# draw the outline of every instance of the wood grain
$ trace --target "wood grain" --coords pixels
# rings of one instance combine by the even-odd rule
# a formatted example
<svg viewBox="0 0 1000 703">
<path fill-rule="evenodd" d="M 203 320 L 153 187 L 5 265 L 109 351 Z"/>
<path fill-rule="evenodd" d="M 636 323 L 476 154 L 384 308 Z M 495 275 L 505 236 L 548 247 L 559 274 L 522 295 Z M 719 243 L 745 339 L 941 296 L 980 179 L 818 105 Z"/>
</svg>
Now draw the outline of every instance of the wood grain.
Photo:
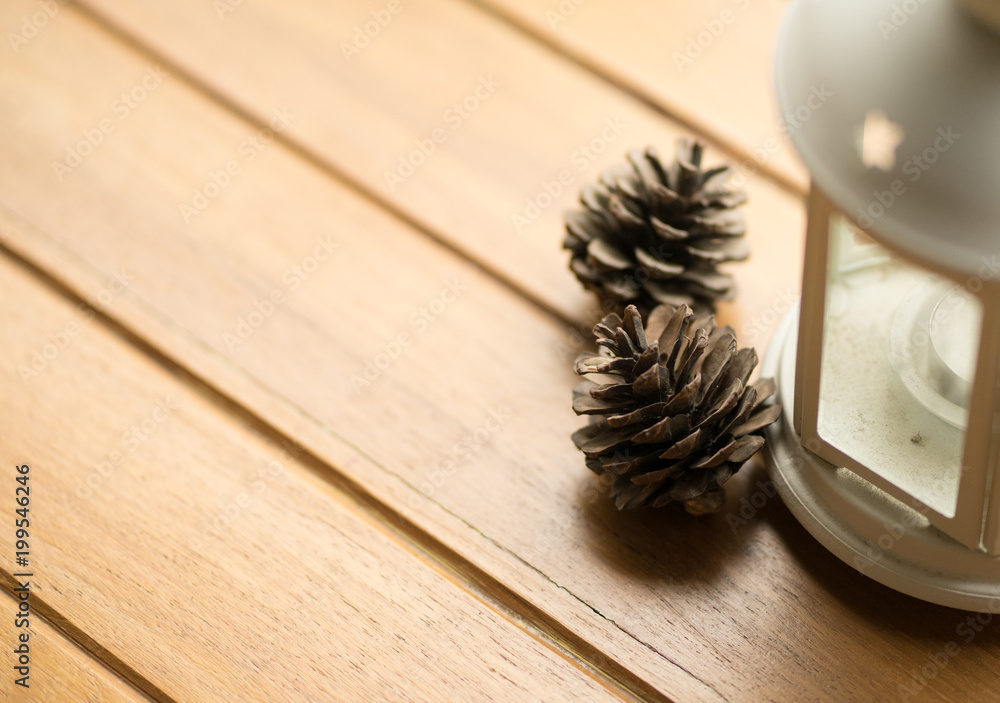
<svg viewBox="0 0 1000 703">
<path fill-rule="evenodd" d="M 808 183 L 806 170 L 783 137 L 785 128 L 795 129 L 795 118 L 782 118 L 776 106 L 773 85 L 773 52 L 782 13 L 788 0 L 710 0 L 690 3 L 682 0 L 637 0 L 625 3 L 589 2 L 582 0 L 476 0 L 505 19 L 596 73 L 726 147 L 741 161 L 752 160 L 771 178 L 795 191 L 803 191 Z"/>
<path fill-rule="evenodd" d="M 0 164 L 3 242 L 82 295 L 91 298 L 123 266 L 135 280 L 105 308 L 153 349 L 161 349 L 323 458 L 334 469 L 322 478 L 351 481 L 465 561 L 461 577 L 520 598 L 520 613 L 564 636 L 570 649 L 591 644 L 612 665 L 680 700 L 833 700 L 895 696 L 948 641 L 961 640 L 961 652 L 920 688 L 925 699 L 943 700 L 959 685 L 972 699 L 989 697 L 999 642 L 989 627 L 964 642 L 963 614 L 917 602 L 870 583 L 815 545 L 748 466 L 722 515 L 696 520 L 672 511 L 615 514 L 566 437 L 579 423 L 568 410 L 568 350 L 576 343 L 567 330 L 505 287 L 337 181 L 294 146 L 271 145 L 187 228 L 176 209 L 259 128 L 226 113 L 177 79 L 167 84 L 58 188 L 41 154 L 56 154 L 108 111 L 108 102 L 142 76 L 147 56 L 129 52 L 69 12 L 0 73 L 16 115 L 0 125 L 11 138 L 9 164 Z M 759 321 L 765 338 L 783 303 L 781 285 L 795 286 L 800 243 L 782 224 L 764 221 L 760 229 L 769 253 L 755 279 L 758 289 L 727 314 L 740 327 Z M 224 338 L 274 290 L 290 293 L 246 340 L 231 347 Z M 328 234 L 340 247 L 294 292 L 285 279 Z M 404 331 L 412 339 L 357 393 L 350 379 L 385 354 Z M 473 447 L 466 441 L 507 407 L 503 426 Z M 542 60 L 538 72 L 574 73 L 551 58 Z M 453 277 L 467 288 L 448 303 L 443 292 Z M 410 321 L 428 318 L 420 309 L 441 310 L 423 327 Z M 558 119 L 568 108 L 553 100 L 548 111 Z M 611 93 L 607 107 L 629 105 Z"/>
<path fill-rule="evenodd" d="M 31 193 L 41 193 L 54 182 L 50 163 L 39 162 L 34 154 L 46 153 L 58 158 L 89 122 L 100 123 L 113 100 L 145 73 L 145 64 L 69 13 L 59 29 L 37 39 L 23 69 L 5 74 L 2 80 L 23 89 L 8 92 L 24 117 L 42 115 L 71 120 L 38 142 L 37 138 L 54 126 L 50 121 L 31 138 L 38 124 L 33 118 L 4 123 L 13 144 L 24 146 L 10 161 L 35 174 L 26 180 L 8 170 L 11 207 L 28 214 L 39 227 L 52 224 L 67 237 L 52 240 L 9 211 L 2 231 L 28 247 L 43 246 L 48 264 L 83 275 L 82 298 L 96 300 L 107 282 L 102 270 L 104 255 L 123 256 L 124 272 L 134 279 L 127 290 L 102 307 L 110 312 L 138 304 L 140 321 L 165 327 L 146 336 L 207 357 L 209 380 L 223 379 L 257 393 L 253 402 L 271 416 L 281 409 L 301 442 L 306 427 L 333 459 L 359 460 L 356 431 L 375 432 L 384 449 L 396 455 L 385 469 L 362 452 L 356 475 L 394 496 L 393 508 L 427 518 L 450 544 L 461 534 L 465 553 L 481 559 L 487 551 L 496 574 L 528 597 L 545 593 L 536 616 L 559 629 L 557 635 L 601 669 L 619 669 L 629 685 L 642 689 L 646 678 L 693 699 L 717 699 L 706 686 L 634 640 L 514 555 L 413 487 L 459 458 L 453 447 L 490 419 L 489 411 L 504 405 L 500 398 L 435 412 L 412 391 L 399 392 L 388 372 L 375 384 L 394 398 L 365 394 L 363 409 L 352 393 L 350 378 L 402 331 L 418 332 L 408 319 L 423 306 L 430 306 L 452 276 L 464 283 L 487 283 L 491 308 L 510 304 L 510 293 L 428 243 L 276 146 L 264 150 L 222 197 L 239 200 L 205 210 L 186 229 L 177 209 L 217 166 L 238 155 L 240 142 L 258 131 L 224 114 L 175 80 L 148 97 L 167 101 L 158 107 L 150 101 L 119 124 L 119 130 L 78 168 L 58 192 L 88 199 L 110 187 L 118 214 L 133 219 L 110 227 L 66 201 L 60 224 L 38 220 Z M 283 355 L 260 360 L 273 371 L 306 379 L 301 387 L 316 389 L 314 397 L 337 408 L 336 431 L 306 412 L 216 351 L 228 349 L 223 338 L 274 288 L 293 294 L 283 276 L 317 248 L 316 239 L 334 236 L 344 250 L 308 279 L 306 286 L 234 353 L 242 357 L 254 346 L 267 350 L 271 334 L 293 347 L 321 348 L 301 337 L 318 335 L 330 341 L 330 330 L 316 329 L 300 307 L 353 312 L 351 343 L 334 342 L 347 357 L 325 359 L 319 372 Z M 79 84 L 65 71 L 82 54 L 96 61 L 87 83 Z M 271 194 L 262 220 L 260 190 L 245 187 L 254 172 L 256 179 L 288 185 Z M 397 294 L 372 298 L 394 307 L 365 321 L 370 285 Z M 206 306 L 204 292 L 224 269 L 232 271 L 233 297 L 214 289 Z M 212 340 L 207 346 L 179 320 L 199 316 L 199 311 L 213 311 L 198 334 Z M 163 246 L 173 248 L 184 267 L 163 277 Z M 256 272 L 226 257 L 240 251 L 274 269 Z M 161 315 L 145 302 L 148 295 L 181 306 Z M 101 229 L 111 237 L 102 244 L 79 233 Z M 473 471 L 472 462 L 463 462 L 445 475 L 452 485 L 454 473 Z M 182 135 L 163 132 L 165 124 L 190 123 Z M 251 220 L 219 225 L 241 211 Z M 399 436 L 387 441 L 383 438 L 396 420 Z M 534 325 L 545 324 L 545 316 L 530 310 Z M 411 427 L 410 414 L 431 424 Z M 162 189 L 164 174 L 172 174 L 167 190 Z M 184 164 L 189 155 L 200 155 L 197 162 Z M 576 483 L 576 468 L 564 478 Z M 359 283 L 354 292 L 340 286 Z M 333 338 L 347 340 L 338 329 Z"/>
<path fill-rule="evenodd" d="M 64 637 L 47 622 L 36 615 L 31 620 L 29 647 L 31 660 L 28 688 L 12 685 L 13 676 L 9 666 L 4 667 L 3 680 L 0 684 L 0 700 L 7 700 L 44 703 L 55 701 L 85 701 L 89 703 L 137 703 L 150 700 L 119 679 L 116 675 Z M 12 630 L 8 626 L 17 607 L 16 602 L 7 592 L 0 592 L 0 610 L 3 614 L 4 633 L 7 637 Z M 10 640 L 4 638 L 5 649 Z"/>
<path fill-rule="evenodd" d="M 15 360 L 29 356 L 34 345 L 79 316 L 78 309 L 5 261 L 0 263 L 0 306 L 9 353 L 0 364 L 0 393 L 23 401 L 0 411 L 11 437 L 4 449 L 32 465 L 32 551 L 35 595 L 173 700 L 508 700 L 539 696 L 553 700 L 621 700 L 591 675 L 475 597 L 361 511 L 349 498 L 315 479 L 296 459 L 296 449 L 277 445 L 228 417 L 218 403 L 186 385 L 95 322 L 85 323 L 49 367 L 25 389 Z M 4 462 L 2 483 L 13 484 L 12 466 Z M 39 680 L 46 677 L 42 660 L 36 669 Z"/>
<path fill-rule="evenodd" d="M 343 44 L 355 41 L 356 32 L 388 5 L 381 0 L 329 4 L 312 0 L 244 3 L 221 19 L 203 0 L 178 0 L 172 3 L 88 0 L 83 5 L 100 13 L 205 87 L 207 91 L 263 122 L 277 106 L 288 106 L 298 115 L 282 134 L 305 155 L 357 185 L 383 206 L 395 211 L 564 318 L 578 321 L 591 301 L 567 270 L 568 256 L 561 248 L 563 211 L 574 207 L 580 188 L 623 159 L 626 150 L 652 145 L 671 155 L 676 138 L 691 134 L 655 112 L 462 0 L 437 0 L 409 4 L 357 55 L 344 56 Z M 801 251 L 802 216 L 800 203 L 749 170 L 739 170 L 752 200 L 747 210 L 749 236 L 757 257 L 763 260 L 771 246 L 790 247 L 793 254 Z M 768 284 L 772 269 L 790 262 L 781 280 L 797 281 L 800 264 L 791 256 L 754 267 L 732 267 L 751 307 L 760 304 L 748 288 Z M 387 184 L 386 175 L 400 169 L 400 160 L 422 161 L 402 183 Z M 500 84 L 481 102 L 475 97 L 476 87 L 489 78 Z M 445 143 L 427 146 L 438 128 L 444 132 Z M 706 158 L 716 163 L 725 157 L 711 150 Z M 778 285 L 767 285 L 766 305 Z M 469 98 L 473 111 L 455 107 Z"/>
</svg>

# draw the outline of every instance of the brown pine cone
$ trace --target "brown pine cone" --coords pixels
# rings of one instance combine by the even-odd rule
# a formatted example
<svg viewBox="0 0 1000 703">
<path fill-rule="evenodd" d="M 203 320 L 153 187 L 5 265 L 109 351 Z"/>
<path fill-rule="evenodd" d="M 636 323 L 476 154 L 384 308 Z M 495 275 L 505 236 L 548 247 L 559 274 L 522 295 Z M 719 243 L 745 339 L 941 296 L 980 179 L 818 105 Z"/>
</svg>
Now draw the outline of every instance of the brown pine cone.
<svg viewBox="0 0 1000 703">
<path fill-rule="evenodd" d="M 570 268 L 586 288 L 613 302 L 620 313 L 628 303 L 636 305 L 644 316 L 657 304 L 688 305 L 696 310 L 714 312 L 716 301 L 730 299 L 734 293 L 733 277 L 718 270 L 719 263 L 745 260 L 749 255 L 742 216 L 735 209 L 746 201 L 744 192 L 723 187 L 730 167 L 726 165 L 704 170 L 701 165 L 703 144 L 680 138 L 674 163 L 665 168 L 652 147 L 627 153 L 630 164 L 603 172 L 599 184 L 585 186 L 579 199 L 585 210 L 567 213 L 564 247 L 572 252 Z"/>
<path fill-rule="evenodd" d="M 585 453 L 587 466 L 600 475 L 613 474 L 611 494 L 619 510 L 647 505 L 657 507 L 680 500 L 694 513 L 721 507 L 721 486 L 764 444 L 763 429 L 780 416 L 780 406 L 762 404 L 776 390 L 772 378 L 746 385 L 758 359 L 754 348 L 737 349 L 735 334 L 729 326 L 717 328 L 712 314 L 695 314 L 686 305 L 672 310 L 663 305 L 652 311 L 645 330 L 636 306 L 627 306 L 623 319 L 616 314 L 607 315 L 594 329 L 600 352 L 580 354 L 575 363 L 576 374 L 597 376 L 600 383 L 585 379 L 574 390 L 574 412 L 591 416 L 591 423 L 573 434 L 574 444 Z"/>
</svg>

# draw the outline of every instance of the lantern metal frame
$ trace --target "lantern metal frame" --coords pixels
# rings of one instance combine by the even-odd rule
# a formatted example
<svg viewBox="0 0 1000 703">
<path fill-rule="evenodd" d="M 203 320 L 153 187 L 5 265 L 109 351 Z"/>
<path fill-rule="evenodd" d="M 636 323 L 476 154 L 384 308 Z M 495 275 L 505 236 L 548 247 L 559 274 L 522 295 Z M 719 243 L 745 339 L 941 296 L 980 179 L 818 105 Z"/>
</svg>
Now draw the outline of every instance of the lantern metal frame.
<svg viewBox="0 0 1000 703">
<path fill-rule="evenodd" d="M 979 360 L 966 433 L 963 465 L 979 468 L 963 471 L 954 518 L 949 518 L 825 441 L 817 429 L 831 217 L 842 214 L 815 185 L 809 195 L 806 251 L 801 302 L 783 319 L 762 365 L 762 374 L 778 380 L 778 400 L 788 411 L 768 431 L 765 459 L 780 495 L 797 519 L 828 549 L 861 572 L 890 587 L 928 601 L 975 611 L 1000 608 L 1000 561 L 980 547 L 988 543 L 996 553 L 1000 523 L 1000 481 L 989 482 L 998 447 L 992 426 L 1000 366 L 1000 285 L 986 281 L 978 294 L 983 301 L 983 328 L 978 351 Z M 901 258 L 956 281 L 954 273 L 897 252 Z"/>
<path fill-rule="evenodd" d="M 983 284 L 975 294 L 981 300 L 984 313 L 977 356 L 976 373 L 969 405 L 957 499 L 953 517 L 945 515 L 823 439 L 818 426 L 822 346 L 831 219 L 838 212 L 835 206 L 815 187 L 809 200 L 810 221 L 808 226 L 806 262 L 811 272 L 804 278 L 801 310 L 805 325 L 801 321 L 798 342 L 794 416 L 796 427 L 804 443 L 815 445 L 819 453 L 832 463 L 846 467 L 893 497 L 918 509 L 932 525 L 970 549 L 984 548 L 993 555 L 1000 553 L 996 522 L 1000 524 L 1000 507 L 996 495 L 988 497 L 985 505 L 991 465 L 992 424 L 997 403 L 997 386 L 1000 355 L 1000 302 L 996 285 Z M 961 285 L 963 281 L 953 272 L 941 269 L 901 252 L 895 252 L 902 258 Z M 984 536 L 984 524 L 994 528 Z"/>
<path fill-rule="evenodd" d="M 798 520 L 828 549 L 861 572 L 897 590 L 932 602 L 972 610 L 1000 611 L 1000 361 L 1000 281 L 980 276 L 970 293 L 978 300 L 982 313 L 958 471 L 954 511 L 947 515 L 821 437 L 819 416 L 828 288 L 830 282 L 832 222 L 837 216 L 854 225 L 900 261 L 963 286 L 974 278 L 978 255 L 1000 237 L 1000 196 L 994 202 L 983 192 L 969 193 L 961 205 L 968 213 L 953 242 L 932 233 L 959 210 L 955 187 L 965 173 L 979 174 L 1000 148 L 1000 139 L 987 139 L 985 116 L 969 112 L 964 133 L 977 142 L 957 150 L 954 158 L 910 190 L 907 201 L 867 228 L 848 215 L 865 203 L 866 195 L 887 189 L 900 170 L 868 168 L 858 155 L 848 158 L 850 128 L 887 100 L 890 119 L 900 115 L 914 138 L 929 135 L 951 108 L 921 92 L 923 83 L 944 85 L 962 105 L 970 106 L 979 86 L 990 85 L 988 109 L 1000 105 L 993 70 L 1000 66 L 1000 39 L 974 23 L 949 0 L 926 0 L 921 17 L 910 18 L 911 36 L 882 46 L 873 35 L 875 20 L 892 2 L 856 0 L 836 5 L 799 0 L 789 9 L 778 44 L 778 102 L 786 109 L 807 91 L 807 76 L 825 77 L 850 96 L 796 134 L 790 135 L 813 177 L 808 202 L 806 250 L 801 303 L 786 316 L 765 357 L 761 372 L 778 380 L 778 400 L 787 410 L 769 429 L 765 459 L 780 495 Z M 938 73 L 885 92 L 910 57 L 922 49 L 935 56 L 952 56 L 954 61 Z M 884 75 L 866 76 L 854 92 L 849 81 L 859 68 L 837 65 L 833 41 L 843 41 L 853 30 L 857 36 L 850 50 L 885 68 Z M 961 0 L 973 13 L 1000 27 L 1000 0 Z M 972 67 L 967 83 L 956 84 L 947 71 L 966 64 Z M 841 12 L 866 19 L 859 32 Z M 991 242 L 989 222 L 998 223 Z M 962 47 L 951 55 L 947 47 Z"/>
</svg>

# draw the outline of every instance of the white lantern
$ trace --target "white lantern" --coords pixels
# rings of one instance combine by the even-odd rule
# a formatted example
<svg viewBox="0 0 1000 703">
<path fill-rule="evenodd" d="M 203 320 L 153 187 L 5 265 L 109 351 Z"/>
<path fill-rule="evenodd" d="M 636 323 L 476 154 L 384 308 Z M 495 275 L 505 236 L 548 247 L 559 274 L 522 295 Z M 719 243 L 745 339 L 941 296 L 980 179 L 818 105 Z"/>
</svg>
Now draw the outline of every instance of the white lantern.
<svg viewBox="0 0 1000 703">
<path fill-rule="evenodd" d="M 776 377 L 785 414 L 769 431 L 768 465 L 782 498 L 802 524 L 837 556 L 884 584 L 929 601 L 974 610 L 996 609 L 1000 594 L 1000 212 L 1000 0 L 795 0 L 786 14 L 777 51 L 777 96 L 794 144 L 811 175 L 803 291 L 799 309 L 786 318 L 768 352 L 762 373 Z"/>
</svg>

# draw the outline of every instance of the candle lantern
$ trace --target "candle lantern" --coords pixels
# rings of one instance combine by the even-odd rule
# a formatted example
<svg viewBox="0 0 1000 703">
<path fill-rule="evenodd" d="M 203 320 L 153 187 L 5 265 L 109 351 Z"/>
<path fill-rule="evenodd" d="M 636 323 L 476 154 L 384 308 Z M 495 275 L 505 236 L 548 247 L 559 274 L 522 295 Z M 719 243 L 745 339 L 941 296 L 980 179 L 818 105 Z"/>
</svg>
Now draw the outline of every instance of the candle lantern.
<svg viewBox="0 0 1000 703">
<path fill-rule="evenodd" d="M 802 299 L 777 330 L 762 371 L 777 378 L 784 417 L 769 429 L 767 464 L 784 502 L 815 537 L 839 557 L 885 585 L 930 601 L 976 611 L 1000 606 L 1000 260 L 1000 0 L 794 0 L 784 20 L 776 56 L 778 99 L 787 132 L 811 175 Z"/>
</svg>

